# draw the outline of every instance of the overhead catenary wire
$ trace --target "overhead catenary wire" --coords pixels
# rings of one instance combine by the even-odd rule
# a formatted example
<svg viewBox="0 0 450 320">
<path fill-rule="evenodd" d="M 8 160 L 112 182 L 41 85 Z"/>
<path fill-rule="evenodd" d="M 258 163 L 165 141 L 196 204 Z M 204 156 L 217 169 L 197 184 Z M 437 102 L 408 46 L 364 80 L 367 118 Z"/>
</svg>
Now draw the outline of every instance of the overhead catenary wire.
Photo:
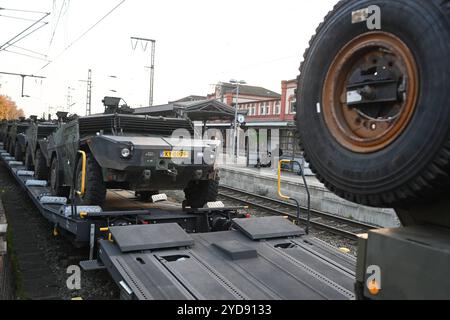
<svg viewBox="0 0 450 320">
<path fill-rule="evenodd" d="M 45 24 L 43 24 L 32 30 L 18 39 L 17 39 L 14 41 L 9 43 L 3 50 L 5 50 L 10 47 L 12 46 L 16 46 L 14 45 L 19 42 L 25 38 L 36 32 L 48 24 L 46 21 Z"/>
<path fill-rule="evenodd" d="M 0 14 L 0 17 L 8 18 L 13 19 L 25 21 L 33 22 L 37 21 L 34 19 L 26 18 L 13 16 Z M 42 21 L 41 23 L 43 23 Z"/>
<path fill-rule="evenodd" d="M 6 8 L 0 7 L 0 10 L 9 11 L 17 12 L 30 13 L 42 14 L 46 14 L 46 12 L 38 11 L 29 10 L 17 9 Z"/>
<path fill-rule="evenodd" d="M 120 2 L 109 11 L 101 18 L 84 32 L 73 41 L 67 46 L 54 58 L 38 70 L 42 70 L 44 69 L 57 60 L 75 44 L 83 38 L 98 25 L 116 10 L 127 0 L 121 0 Z"/>
<path fill-rule="evenodd" d="M 14 45 L 12 45 L 10 46 L 27 52 L 32 53 L 39 56 L 46 57 L 48 56 L 44 54 L 33 50 L 29 49 Z"/>
<path fill-rule="evenodd" d="M 46 59 L 43 57 L 39 57 L 28 54 L 15 51 L 9 50 L 10 49 L 6 49 L 3 51 L 10 53 L 19 55 L 35 59 L 43 61 L 48 61 L 48 59 Z"/>
<path fill-rule="evenodd" d="M 66 3 L 66 0 L 64 0 L 59 11 L 58 17 L 54 28 L 52 34 L 49 45 L 49 49 L 50 48 L 52 44 L 58 27 L 62 13 L 64 7 Z"/>
<path fill-rule="evenodd" d="M 5 49 L 9 47 L 12 44 L 14 44 L 23 39 L 24 37 L 21 36 L 27 32 L 46 18 L 51 13 L 45 13 L 41 18 L 37 20 L 29 26 L 20 32 L 12 38 L 0 46 L 0 52 Z M 47 24 L 49 23 L 45 22 L 45 24 L 43 24 L 36 29 L 38 29 Z M 27 34 L 25 37 L 34 32 L 35 31 L 32 32 Z M 18 41 L 17 38 L 21 37 L 20 39 Z"/>
</svg>

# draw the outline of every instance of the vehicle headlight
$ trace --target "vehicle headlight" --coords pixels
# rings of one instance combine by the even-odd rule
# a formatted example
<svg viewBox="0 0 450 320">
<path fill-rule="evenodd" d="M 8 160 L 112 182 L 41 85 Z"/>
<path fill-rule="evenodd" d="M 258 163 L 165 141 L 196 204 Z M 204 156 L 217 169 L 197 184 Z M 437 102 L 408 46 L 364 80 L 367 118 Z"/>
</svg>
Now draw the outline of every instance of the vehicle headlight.
<svg viewBox="0 0 450 320">
<path fill-rule="evenodd" d="M 121 151 L 121 156 L 124 158 L 129 158 L 131 156 L 131 152 L 129 148 L 123 148 Z"/>
</svg>

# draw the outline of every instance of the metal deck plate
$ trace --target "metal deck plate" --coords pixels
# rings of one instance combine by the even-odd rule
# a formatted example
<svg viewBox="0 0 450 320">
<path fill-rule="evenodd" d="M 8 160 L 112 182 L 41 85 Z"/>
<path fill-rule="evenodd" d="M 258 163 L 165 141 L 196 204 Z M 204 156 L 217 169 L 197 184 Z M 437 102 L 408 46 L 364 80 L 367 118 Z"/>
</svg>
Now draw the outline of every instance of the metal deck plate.
<svg viewBox="0 0 450 320">
<path fill-rule="evenodd" d="M 300 236 L 306 234 L 303 230 L 297 226 L 291 223 L 289 220 L 282 217 L 278 217 L 274 216 L 274 217 L 251 218 L 241 219 L 234 219 L 234 226 L 245 234 L 253 240 L 270 239 L 283 237 Z"/>
<path fill-rule="evenodd" d="M 178 300 L 187 299 L 232 300 L 236 299 L 255 300 L 303 300 L 310 299 L 314 300 L 329 299 L 333 300 L 354 299 L 354 261 L 334 249 L 317 245 L 312 241 L 304 246 L 299 245 L 302 238 L 253 241 L 239 230 L 203 234 L 201 233 L 191 235 L 195 242 L 195 246 L 188 248 L 162 249 L 157 251 L 122 253 L 116 243 L 100 239 L 100 258 L 118 284 L 123 281 L 130 289 L 135 299 Z M 257 257 L 233 259 L 232 254 L 224 254 L 224 249 L 230 252 L 257 252 Z M 346 265 L 352 265 L 351 271 L 347 269 Z"/>
<path fill-rule="evenodd" d="M 230 257 L 232 260 L 245 259 L 256 258 L 257 256 L 257 250 L 253 248 L 247 246 L 238 241 L 235 240 L 231 241 L 223 241 L 216 243 L 212 245 L 215 246 Z"/>
<path fill-rule="evenodd" d="M 86 260 L 84 261 L 80 261 L 79 264 L 82 267 L 84 271 L 88 271 L 103 270 L 107 268 L 97 260 Z"/>
<path fill-rule="evenodd" d="M 170 223 L 166 224 L 140 225 L 113 227 L 109 228 L 113 237 L 122 252 L 128 252 L 146 250 L 192 246 L 194 244 L 194 240 L 176 223 Z"/>
</svg>

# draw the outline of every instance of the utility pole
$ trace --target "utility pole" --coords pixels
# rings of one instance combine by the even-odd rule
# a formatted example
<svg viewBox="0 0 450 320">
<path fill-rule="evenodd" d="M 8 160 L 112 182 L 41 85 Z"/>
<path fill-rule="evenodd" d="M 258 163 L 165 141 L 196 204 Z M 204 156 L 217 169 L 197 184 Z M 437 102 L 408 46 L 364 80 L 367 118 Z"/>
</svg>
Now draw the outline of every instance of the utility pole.
<svg viewBox="0 0 450 320">
<path fill-rule="evenodd" d="M 143 38 L 133 37 L 131 37 L 132 45 L 133 50 L 135 50 L 137 46 L 138 42 L 141 42 L 141 45 L 144 52 L 147 50 L 148 44 L 149 43 L 151 43 L 151 54 L 150 58 L 151 62 L 150 66 L 145 67 L 150 69 L 149 94 L 149 106 L 153 106 L 154 88 L 154 80 L 155 62 L 155 58 L 156 40 Z"/>
<path fill-rule="evenodd" d="M 86 105 L 86 115 L 91 115 L 91 111 L 92 95 L 92 71 L 90 68 L 88 71 L 87 94 Z"/>
<path fill-rule="evenodd" d="M 231 82 L 229 83 L 237 85 L 236 86 L 236 97 L 235 110 L 235 114 L 233 128 L 233 145 L 232 143 L 233 149 L 233 156 L 236 150 L 236 162 L 238 157 L 237 148 L 238 142 L 237 144 L 238 124 L 238 118 L 239 102 L 240 86 L 246 84 L 246 82 L 242 80 L 238 81 L 233 79 L 229 81 Z"/>
<path fill-rule="evenodd" d="M 66 98 L 67 98 L 66 101 L 66 111 L 70 113 L 71 109 L 72 106 L 76 104 L 74 103 L 72 103 L 72 96 L 71 91 L 75 89 L 69 86 L 68 89 L 67 95 Z"/>
<path fill-rule="evenodd" d="M 24 94 L 24 90 L 25 80 L 26 77 L 34 78 L 45 79 L 45 77 L 32 75 L 24 74 L 13 73 L 7 72 L 0 72 L 0 74 L 10 75 L 15 76 L 19 76 L 22 78 L 22 82 L 21 97 L 29 97 L 29 96 Z"/>
<path fill-rule="evenodd" d="M 78 80 L 81 82 L 86 82 L 87 84 L 86 104 L 86 116 L 91 115 L 92 107 L 92 71 L 90 68 L 88 71 L 88 79 L 86 80 Z"/>
</svg>

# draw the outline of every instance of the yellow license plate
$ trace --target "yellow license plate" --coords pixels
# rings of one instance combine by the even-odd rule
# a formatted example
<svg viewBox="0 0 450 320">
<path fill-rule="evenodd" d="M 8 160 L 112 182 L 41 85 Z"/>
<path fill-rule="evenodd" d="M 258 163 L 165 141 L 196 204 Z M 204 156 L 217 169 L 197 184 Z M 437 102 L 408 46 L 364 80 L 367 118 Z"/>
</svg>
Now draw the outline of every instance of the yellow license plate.
<svg viewBox="0 0 450 320">
<path fill-rule="evenodd" d="M 187 151 L 161 151 L 161 152 L 160 156 L 163 158 L 188 158 L 189 156 L 189 152 Z"/>
</svg>

